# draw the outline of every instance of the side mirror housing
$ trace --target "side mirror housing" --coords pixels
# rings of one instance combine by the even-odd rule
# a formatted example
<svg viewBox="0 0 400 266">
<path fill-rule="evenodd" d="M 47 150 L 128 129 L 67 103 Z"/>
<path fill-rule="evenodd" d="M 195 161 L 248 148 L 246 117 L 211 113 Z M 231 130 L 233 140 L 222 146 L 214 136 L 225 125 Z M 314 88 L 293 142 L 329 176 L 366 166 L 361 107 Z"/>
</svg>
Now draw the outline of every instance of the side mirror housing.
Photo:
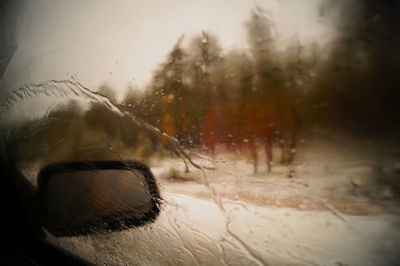
<svg viewBox="0 0 400 266">
<path fill-rule="evenodd" d="M 72 236 L 89 234 L 97 232 L 113 231 L 140 226 L 155 220 L 159 213 L 159 203 L 160 197 L 155 180 L 151 172 L 145 165 L 135 162 L 109 161 L 91 161 L 89 162 L 71 162 L 51 164 L 41 169 L 38 178 L 39 189 L 38 194 L 38 200 L 41 224 L 52 234 L 56 236 Z"/>
</svg>

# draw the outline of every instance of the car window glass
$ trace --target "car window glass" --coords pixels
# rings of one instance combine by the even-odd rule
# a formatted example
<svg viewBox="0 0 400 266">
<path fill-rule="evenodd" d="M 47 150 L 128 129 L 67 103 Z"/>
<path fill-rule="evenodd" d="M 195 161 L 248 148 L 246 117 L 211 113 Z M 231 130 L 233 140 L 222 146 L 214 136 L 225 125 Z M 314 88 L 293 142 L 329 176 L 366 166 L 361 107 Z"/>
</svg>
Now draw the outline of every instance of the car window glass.
<svg viewBox="0 0 400 266">
<path fill-rule="evenodd" d="M 398 132 L 399 112 L 397 107 L 400 57 L 397 18 L 398 4 L 391 2 L 386 5 L 365 1 L 186 1 L 169 0 L 142 2 L 106 1 L 77 3 L 40 1 L 24 5 L 15 28 L 18 44 L 1 80 L 0 109 L 1 135 L 8 159 L 37 190 L 39 170 L 48 165 L 63 162 L 102 161 L 139 162 L 150 168 L 160 192 L 159 214 L 154 222 L 130 229 L 69 237 L 57 237 L 46 231 L 46 241 L 91 263 L 106 264 L 185 265 L 190 264 L 225 265 L 393 265 L 400 262 L 396 247 L 400 240 L 399 223 L 400 154 Z"/>
</svg>

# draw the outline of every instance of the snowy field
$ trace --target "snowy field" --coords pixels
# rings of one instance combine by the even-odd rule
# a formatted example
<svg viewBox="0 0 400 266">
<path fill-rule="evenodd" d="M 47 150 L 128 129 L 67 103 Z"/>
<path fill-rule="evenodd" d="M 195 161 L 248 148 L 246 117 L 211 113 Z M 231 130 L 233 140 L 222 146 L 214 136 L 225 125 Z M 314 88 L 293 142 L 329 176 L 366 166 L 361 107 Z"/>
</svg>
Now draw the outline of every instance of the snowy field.
<svg viewBox="0 0 400 266">
<path fill-rule="evenodd" d="M 398 248 L 400 241 L 400 210 L 395 190 L 387 184 L 380 182 L 380 178 L 395 175 L 398 165 L 396 151 L 381 150 L 371 144 L 358 146 L 353 142 L 351 146 L 317 142 L 305 142 L 300 145 L 296 162 L 290 166 L 275 164 L 271 173 L 266 173 L 266 167 L 261 164 L 259 173 L 254 176 L 251 162 L 245 154 L 232 154 L 221 152 L 214 156 L 214 162 L 199 158 L 198 162 L 215 166 L 216 170 L 201 171 L 192 167 L 189 173 L 183 172 L 184 164 L 178 159 L 156 160 L 150 166 L 157 180 L 163 200 L 160 215 L 154 223 L 141 228 L 116 233 L 68 238 L 55 238 L 49 235 L 49 241 L 93 263 L 112 265 L 334 265 L 400 265 L 400 255 Z M 263 157 L 260 150 L 260 162 Z"/>
</svg>

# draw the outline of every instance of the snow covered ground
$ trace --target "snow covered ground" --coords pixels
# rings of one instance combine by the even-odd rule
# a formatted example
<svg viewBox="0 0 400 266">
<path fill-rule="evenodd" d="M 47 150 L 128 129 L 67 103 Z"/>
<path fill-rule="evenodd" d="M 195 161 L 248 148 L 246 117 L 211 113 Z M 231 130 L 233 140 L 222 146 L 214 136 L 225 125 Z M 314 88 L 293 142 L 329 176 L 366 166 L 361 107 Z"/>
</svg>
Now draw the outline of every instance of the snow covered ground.
<svg viewBox="0 0 400 266">
<path fill-rule="evenodd" d="M 142 265 L 371 265 L 400 265 L 400 255 L 398 248 L 400 241 L 400 208 L 393 188 L 379 181 L 381 175 L 395 175 L 397 167 L 397 151 L 382 153 L 368 146 L 366 152 L 363 145 L 357 147 L 353 141 L 353 146 L 316 142 L 303 143 L 295 163 L 290 166 L 274 165 L 272 173 L 266 173 L 266 167 L 261 167 L 258 175 L 254 176 L 251 161 L 243 154 L 220 153 L 214 157 L 215 170 L 202 171 L 194 168 L 188 173 L 183 173 L 184 165 L 180 159 L 157 160 L 152 163 L 151 168 L 157 180 L 163 200 L 160 215 L 155 223 L 127 231 L 96 235 L 67 238 L 55 238 L 49 235 L 49 241 L 95 264 Z M 197 158 L 201 163 L 212 165 L 208 160 Z"/>
<path fill-rule="evenodd" d="M 307 211 L 288 208 L 269 208 L 238 202 L 224 202 L 228 220 L 213 202 L 173 193 L 164 193 L 166 203 L 158 220 L 153 224 L 137 229 L 115 233 L 69 238 L 50 239 L 50 241 L 96 264 L 141 265 L 290 265 L 398 265 L 400 258 L 397 250 L 400 243 L 400 220 L 398 216 L 384 214 L 369 216 L 356 216 L 344 215 L 345 220 L 338 219 L 333 213 L 326 211 Z"/>
</svg>

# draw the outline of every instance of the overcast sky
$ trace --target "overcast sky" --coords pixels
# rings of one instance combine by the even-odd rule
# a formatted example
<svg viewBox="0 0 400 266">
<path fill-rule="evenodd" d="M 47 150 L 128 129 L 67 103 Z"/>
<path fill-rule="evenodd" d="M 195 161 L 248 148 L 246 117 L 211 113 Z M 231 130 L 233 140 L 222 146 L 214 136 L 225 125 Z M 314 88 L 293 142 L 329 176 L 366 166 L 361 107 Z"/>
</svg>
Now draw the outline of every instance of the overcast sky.
<svg viewBox="0 0 400 266">
<path fill-rule="evenodd" d="M 184 33 L 186 41 L 203 30 L 208 30 L 217 36 L 223 48 L 229 49 L 234 48 L 241 49 L 246 46 L 246 36 L 244 23 L 250 16 L 251 9 L 258 5 L 265 9 L 275 24 L 279 47 L 283 48 L 288 41 L 297 35 L 301 43 L 306 46 L 315 41 L 323 45 L 331 40 L 335 34 L 334 27 L 320 18 L 318 13 L 321 0 L 259 0 L 255 1 L 233 0 L 195 0 L 101 1 L 32 1 L 25 9 L 25 15 L 21 17 L 20 35 L 21 43 L 8 71 L 9 76 L 15 75 L 14 87 L 22 83 L 41 82 L 51 79 L 70 79 L 73 75 L 82 83 L 94 89 L 104 82 L 114 87 L 121 97 L 128 85 L 144 86 L 149 81 L 153 71 L 163 60 L 178 38 Z"/>
</svg>

